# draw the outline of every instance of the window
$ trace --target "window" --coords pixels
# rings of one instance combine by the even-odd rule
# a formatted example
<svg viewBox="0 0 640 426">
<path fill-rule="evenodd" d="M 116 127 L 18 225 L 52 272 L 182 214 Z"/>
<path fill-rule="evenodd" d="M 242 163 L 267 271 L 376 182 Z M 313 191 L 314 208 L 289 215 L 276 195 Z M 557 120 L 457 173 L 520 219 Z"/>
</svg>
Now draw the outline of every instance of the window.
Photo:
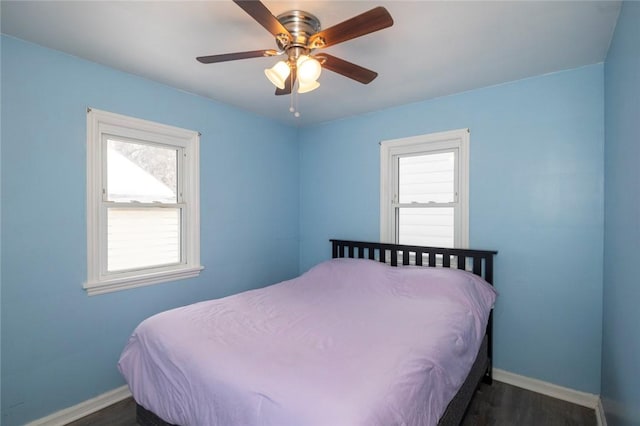
<svg viewBox="0 0 640 426">
<path fill-rule="evenodd" d="M 381 142 L 381 241 L 401 244 L 464 248 L 468 247 L 468 174 L 469 130 L 459 130 L 386 141 Z"/>
<path fill-rule="evenodd" d="M 88 279 L 84 286 L 89 295 L 197 276 L 201 270 L 199 255 L 199 133 L 93 109 L 89 109 L 87 116 L 87 221 L 88 243 Z"/>
</svg>

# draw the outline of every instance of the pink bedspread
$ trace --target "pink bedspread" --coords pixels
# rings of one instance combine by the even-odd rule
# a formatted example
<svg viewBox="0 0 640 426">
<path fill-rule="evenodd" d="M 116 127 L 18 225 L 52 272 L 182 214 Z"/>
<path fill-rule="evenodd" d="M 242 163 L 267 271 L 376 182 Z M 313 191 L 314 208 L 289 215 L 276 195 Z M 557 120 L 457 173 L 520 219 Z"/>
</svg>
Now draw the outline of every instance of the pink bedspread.
<svg viewBox="0 0 640 426">
<path fill-rule="evenodd" d="M 166 311 L 145 320 L 136 328 L 121 356 L 118 366 L 137 402 L 170 423 L 187 426 L 194 425 L 348 426 L 435 425 L 468 373 L 481 343 L 490 309 L 497 297 L 492 287 L 472 273 L 439 268 L 393 267 L 369 260 L 335 259 L 320 264 L 298 278 L 264 288 Z"/>
</svg>

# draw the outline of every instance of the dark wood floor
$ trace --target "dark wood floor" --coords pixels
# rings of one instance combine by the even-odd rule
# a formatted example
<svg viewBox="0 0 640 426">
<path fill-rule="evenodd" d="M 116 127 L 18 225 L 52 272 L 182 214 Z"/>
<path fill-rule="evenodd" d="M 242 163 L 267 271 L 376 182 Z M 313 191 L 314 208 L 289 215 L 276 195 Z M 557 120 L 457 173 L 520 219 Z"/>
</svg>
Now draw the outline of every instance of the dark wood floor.
<svg viewBox="0 0 640 426">
<path fill-rule="evenodd" d="M 509 385 L 494 380 L 492 386 L 481 384 L 473 398 L 461 426 L 487 426 L 491 425 L 500 426 L 504 425 L 541 426 L 597 426 L 595 410 L 584 407 Z"/>
<path fill-rule="evenodd" d="M 597 426 L 594 410 L 580 406 L 495 381 L 492 386 L 482 384 L 472 401 L 462 426 Z M 135 415 L 135 404 L 133 399 L 129 398 L 70 424 L 67 426 L 136 426 Z"/>
</svg>

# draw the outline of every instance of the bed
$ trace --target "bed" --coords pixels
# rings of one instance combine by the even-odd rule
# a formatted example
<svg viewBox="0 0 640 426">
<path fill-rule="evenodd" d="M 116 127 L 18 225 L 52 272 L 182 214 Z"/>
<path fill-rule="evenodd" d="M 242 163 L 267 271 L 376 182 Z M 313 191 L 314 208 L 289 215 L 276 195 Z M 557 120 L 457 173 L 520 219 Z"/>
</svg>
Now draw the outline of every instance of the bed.
<svg viewBox="0 0 640 426">
<path fill-rule="evenodd" d="M 496 295 L 491 286 L 495 251 L 435 248 L 341 240 L 332 240 L 332 259 L 318 264 L 300 277 L 263 288 L 167 311 L 142 321 L 130 338 L 117 364 L 137 402 L 137 421 L 141 426 L 194 425 L 352 426 L 377 425 L 458 425 L 480 381 L 491 382 L 492 308 Z"/>
</svg>

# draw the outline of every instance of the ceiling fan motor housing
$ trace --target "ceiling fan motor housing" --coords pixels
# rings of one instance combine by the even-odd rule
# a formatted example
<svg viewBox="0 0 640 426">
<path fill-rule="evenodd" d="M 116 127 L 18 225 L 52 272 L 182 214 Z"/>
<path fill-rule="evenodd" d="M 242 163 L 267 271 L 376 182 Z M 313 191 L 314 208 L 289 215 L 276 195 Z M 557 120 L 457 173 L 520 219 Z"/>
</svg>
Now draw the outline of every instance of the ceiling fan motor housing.
<svg viewBox="0 0 640 426">
<path fill-rule="evenodd" d="M 280 50 L 286 51 L 290 60 L 295 61 L 300 55 L 309 53 L 308 41 L 311 36 L 319 32 L 321 28 L 319 19 L 313 15 L 307 12 L 299 10 L 290 10 L 277 16 L 277 20 L 289 31 L 292 37 L 291 41 L 286 37 L 276 37 L 276 42 Z"/>
</svg>

